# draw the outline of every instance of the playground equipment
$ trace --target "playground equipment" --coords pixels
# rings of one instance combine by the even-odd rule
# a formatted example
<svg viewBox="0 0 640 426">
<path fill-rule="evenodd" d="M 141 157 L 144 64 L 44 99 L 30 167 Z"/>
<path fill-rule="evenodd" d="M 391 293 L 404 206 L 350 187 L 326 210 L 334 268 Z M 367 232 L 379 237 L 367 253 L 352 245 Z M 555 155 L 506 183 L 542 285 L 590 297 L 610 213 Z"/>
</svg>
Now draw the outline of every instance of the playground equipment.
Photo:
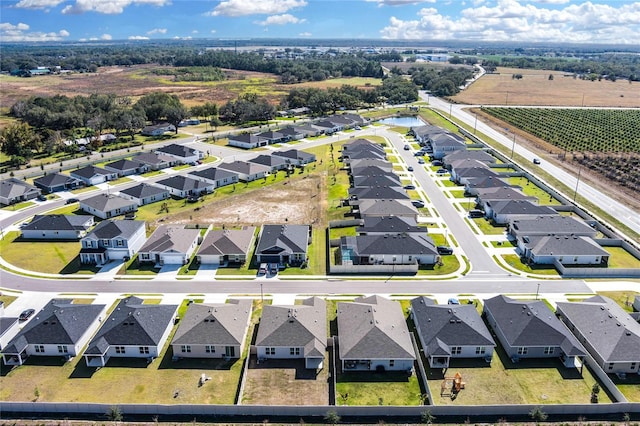
<svg viewBox="0 0 640 426">
<path fill-rule="evenodd" d="M 465 388 L 466 382 L 462 381 L 462 377 L 460 373 L 456 373 L 453 377 L 445 377 L 441 384 L 441 396 L 444 396 L 447 389 L 450 389 L 449 395 L 454 395 L 458 394 L 461 390 Z"/>
</svg>

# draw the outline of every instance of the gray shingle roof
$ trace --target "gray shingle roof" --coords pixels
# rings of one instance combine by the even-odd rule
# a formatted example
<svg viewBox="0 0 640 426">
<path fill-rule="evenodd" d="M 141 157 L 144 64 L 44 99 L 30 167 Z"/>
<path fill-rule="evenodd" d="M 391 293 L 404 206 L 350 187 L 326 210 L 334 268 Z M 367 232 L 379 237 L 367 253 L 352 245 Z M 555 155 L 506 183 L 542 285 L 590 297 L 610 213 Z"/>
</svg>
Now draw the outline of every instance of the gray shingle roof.
<svg viewBox="0 0 640 426">
<path fill-rule="evenodd" d="M 307 249 L 309 234 L 309 225 L 293 225 L 287 224 L 285 225 L 263 225 L 256 251 L 258 254 L 269 253 L 306 253 Z"/>
<path fill-rule="evenodd" d="M 411 304 L 414 321 L 419 324 L 422 340 L 427 348 L 426 353 L 430 355 L 439 350 L 444 350 L 450 355 L 450 346 L 496 346 L 490 332 L 482 320 L 474 305 L 437 305 L 430 299 L 423 296 L 412 300 Z"/>
<path fill-rule="evenodd" d="M 290 150 L 280 151 L 276 151 L 271 155 L 282 157 L 289 159 L 298 160 L 309 162 L 316 160 L 316 155 L 302 151 L 292 149 Z"/>
<path fill-rule="evenodd" d="M 548 206 L 543 206 L 537 205 L 525 200 L 498 200 L 500 201 L 489 202 L 495 214 L 502 215 L 506 214 L 523 215 L 556 215 L 557 213 L 555 210 Z"/>
<path fill-rule="evenodd" d="M 316 357 L 324 355 L 326 349 L 327 333 L 327 318 L 326 303 L 322 298 L 312 297 L 304 300 L 302 305 L 264 305 L 256 339 L 256 346 L 269 347 L 304 347 L 304 357 L 312 356 Z"/>
<path fill-rule="evenodd" d="M 29 224 L 21 228 L 24 230 L 31 230 L 35 231 L 42 230 L 87 230 L 93 223 L 93 216 L 89 215 L 35 215 Z"/>
<path fill-rule="evenodd" d="M 215 230 L 208 232 L 198 251 L 197 255 L 231 255 L 242 254 L 247 255 L 249 251 L 251 242 L 253 241 L 255 231 L 255 227 L 247 227 L 241 230 L 228 229 L 226 230 Z"/>
<path fill-rule="evenodd" d="M 141 162 L 132 160 L 125 159 L 121 159 L 104 165 L 104 166 L 117 170 L 122 171 L 139 168 L 143 165 Z"/>
<path fill-rule="evenodd" d="M 133 201 L 124 198 L 114 194 L 101 193 L 94 196 L 80 201 L 79 203 L 103 212 L 111 211 L 120 208 L 127 208 L 131 206 L 137 207 L 137 204 Z"/>
<path fill-rule="evenodd" d="M 392 234 L 397 233 L 415 233 L 426 234 L 427 230 L 425 227 L 419 227 L 415 219 L 410 217 L 388 216 L 384 216 L 380 217 L 367 217 L 363 219 L 363 225 L 357 228 L 356 231 L 358 234 L 363 233 L 371 233 L 371 232 Z"/>
<path fill-rule="evenodd" d="M 266 140 L 266 138 L 258 136 L 253 134 L 248 133 L 244 133 L 242 134 L 229 136 L 229 139 L 232 140 L 247 143 L 256 143 L 256 144 Z"/>
<path fill-rule="evenodd" d="M 358 198 L 358 200 L 371 199 L 408 199 L 410 198 L 405 190 L 398 186 L 388 187 L 390 186 L 377 186 L 373 187 L 367 187 L 349 188 L 348 192 L 350 197 Z"/>
<path fill-rule="evenodd" d="M 53 299 L 38 312 L 34 316 L 24 327 L 8 344 L 2 351 L 6 353 L 18 353 L 23 350 L 25 344 L 48 344 L 75 345 L 87 330 L 90 325 L 96 320 L 106 305 L 83 304 L 73 304 L 73 299 Z"/>
<path fill-rule="evenodd" d="M 144 221 L 130 220 L 106 220 L 99 223 L 85 238 L 92 239 L 111 239 L 117 237 L 127 239 L 134 235 L 140 228 L 144 228 L 146 224 Z"/>
<path fill-rule="evenodd" d="M 14 198 L 19 197 L 29 192 L 34 191 L 40 191 L 35 187 L 15 178 L 10 178 L 0 182 L 0 196 L 4 198 L 8 198 L 10 199 Z"/>
<path fill-rule="evenodd" d="M 108 346 L 119 345 L 129 345 L 152 346 L 158 345 L 165 331 L 173 322 L 178 305 L 152 304 L 144 304 L 142 299 L 132 296 L 121 300 L 108 318 L 104 320 L 101 327 L 89 344 L 84 354 L 102 354 Z"/>
<path fill-rule="evenodd" d="M 339 352 L 341 360 L 350 359 L 416 359 L 415 354 L 406 322 L 400 304 L 376 295 L 366 298 L 362 297 L 355 299 L 353 303 L 339 302 L 337 317 L 339 340 Z"/>
<path fill-rule="evenodd" d="M 170 163 L 176 160 L 172 157 L 168 156 L 164 154 L 154 153 L 139 153 L 133 157 L 134 160 L 142 163 L 147 164 L 154 166 L 159 165 L 163 163 Z"/>
<path fill-rule="evenodd" d="M 528 242 L 525 245 L 531 249 L 532 256 L 546 256 L 550 255 L 561 256 L 578 256 L 582 255 L 595 256 L 610 256 L 610 254 L 590 237 L 570 235 L 553 235 L 549 236 L 539 236 L 525 237 Z"/>
<path fill-rule="evenodd" d="M 470 159 L 480 161 L 486 163 L 495 163 L 498 159 L 484 150 L 477 150 L 469 149 L 471 150 L 456 151 L 452 153 L 445 156 L 443 160 L 446 164 L 450 164 L 457 160 L 464 159 Z"/>
<path fill-rule="evenodd" d="M 91 178 L 97 175 L 111 175 L 115 173 L 99 167 L 90 165 L 71 172 L 70 174 L 73 176 L 79 176 L 85 178 Z"/>
<path fill-rule="evenodd" d="M 258 156 L 249 160 L 249 162 L 263 165 L 270 167 L 277 167 L 286 165 L 287 163 L 286 159 L 282 157 L 270 155 L 258 155 Z"/>
<path fill-rule="evenodd" d="M 380 186 L 401 187 L 401 181 L 396 175 L 392 174 L 387 175 L 369 176 L 357 176 L 353 178 L 352 187 L 375 187 Z"/>
<path fill-rule="evenodd" d="M 597 351 L 605 362 L 633 362 L 640 363 L 640 324 L 636 321 L 615 302 L 605 296 L 595 296 L 580 302 L 557 302 L 558 313 L 566 317 L 587 340 L 592 347 Z"/>
<path fill-rule="evenodd" d="M 369 235 L 349 236 L 341 238 L 341 245 L 354 247 L 358 256 L 381 255 L 412 255 L 416 256 L 423 255 L 435 255 L 437 252 L 433 241 L 430 237 L 416 233 L 403 234 L 381 235 Z"/>
<path fill-rule="evenodd" d="M 374 166 L 384 170 L 389 171 L 393 170 L 393 165 L 389 161 L 381 159 L 372 159 L 367 158 L 363 159 L 355 159 L 349 163 L 349 168 L 352 169 L 360 167 Z"/>
<path fill-rule="evenodd" d="M 391 170 L 373 165 L 362 166 L 350 167 L 350 173 L 352 177 L 363 176 L 388 176 L 394 179 L 399 180 L 398 176 Z"/>
<path fill-rule="evenodd" d="M 226 304 L 192 303 L 181 321 L 172 341 L 172 344 L 189 345 L 223 345 L 227 346 L 242 345 L 252 311 L 252 301 L 248 299 L 230 299 Z"/>
<path fill-rule="evenodd" d="M 169 144 L 169 145 L 162 147 L 156 149 L 156 152 L 163 153 L 175 156 L 184 158 L 193 156 L 199 154 L 199 151 L 195 149 L 183 145 L 175 144 Z"/>
<path fill-rule="evenodd" d="M 236 177 L 239 175 L 232 171 L 219 168 L 215 167 L 211 167 L 206 169 L 189 172 L 189 174 L 195 176 L 206 179 L 214 181 L 223 179 L 228 178 Z"/>
<path fill-rule="evenodd" d="M 230 163 L 222 163 L 218 165 L 219 168 L 229 170 L 236 172 L 250 175 L 259 173 L 270 172 L 270 167 L 259 164 L 237 160 Z"/>
<path fill-rule="evenodd" d="M 418 210 L 413 206 L 409 200 L 390 200 L 382 199 L 378 200 L 374 199 L 364 199 L 359 204 L 360 216 L 372 215 L 379 216 L 383 215 L 386 216 L 394 215 L 399 216 L 413 216 L 418 214 Z"/>
<path fill-rule="evenodd" d="M 182 253 L 186 253 L 193 243 L 200 236 L 200 229 L 189 229 L 182 226 L 160 225 L 153 233 L 138 252 L 155 252 L 164 253 L 169 252 Z"/>
<path fill-rule="evenodd" d="M 63 185 L 71 185 L 75 183 L 76 185 L 79 183 L 78 179 L 74 178 L 70 176 L 59 173 L 51 173 L 34 180 L 34 183 L 44 186 L 49 187 L 53 187 Z"/>
<path fill-rule="evenodd" d="M 551 234 L 560 235 L 564 234 L 585 235 L 594 235 L 598 232 L 586 223 L 574 217 L 568 216 L 556 215 L 554 216 L 542 216 L 536 217 L 515 219 L 510 222 L 510 227 L 520 235 L 542 235 Z"/>
<path fill-rule="evenodd" d="M 518 301 L 505 296 L 499 295 L 485 301 L 484 309 L 490 311 L 496 322 L 511 347 L 549 346 L 562 347 L 567 355 L 583 356 L 586 352 L 580 343 L 546 305 L 543 301 Z"/>
<path fill-rule="evenodd" d="M 158 181 L 157 184 L 183 191 L 198 190 L 205 188 L 209 188 L 212 184 L 205 183 L 199 180 L 194 179 L 186 176 L 179 175 L 175 175 L 165 179 Z"/>
<path fill-rule="evenodd" d="M 145 183 L 140 183 L 140 184 L 130 188 L 120 191 L 121 194 L 125 194 L 134 198 L 141 199 L 156 195 L 167 194 L 169 193 L 166 189 Z"/>
</svg>

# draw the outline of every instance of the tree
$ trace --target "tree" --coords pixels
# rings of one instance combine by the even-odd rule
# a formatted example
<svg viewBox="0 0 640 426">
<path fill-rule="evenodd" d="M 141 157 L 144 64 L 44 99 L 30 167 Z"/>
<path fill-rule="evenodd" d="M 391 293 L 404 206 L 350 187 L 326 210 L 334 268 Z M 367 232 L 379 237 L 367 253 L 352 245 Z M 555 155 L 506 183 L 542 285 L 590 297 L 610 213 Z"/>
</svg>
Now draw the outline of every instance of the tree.
<svg viewBox="0 0 640 426">
<path fill-rule="evenodd" d="M 432 424 L 435 420 L 436 418 L 429 409 L 421 412 L 421 422 L 424 424 Z"/>
<path fill-rule="evenodd" d="M 324 417 L 325 422 L 335 425 L 341 421 L 341 417 L 339 416 L 335 410 L 330 410 L 328 411 L 327 411 Z"/>
<path fill-rule="evenodd" d="M 529 412 L 529 416 L 537 423 L 544 421 L 548 418 L 548 415 L 544 412 L 540 406 L 536 406 Z"/>
<path fill-rule="evenodd" d="M 175 132 L 177 135 L 178 131 L 179 123 L 183 120 L 189 117 L 189 113 L 187 109 L 182 105 L 178 105 L 169 107 L 165 111 L 165 115 L 167 122 L 175 126 Z"/>
<path fill-rule="evenodd" d="M 0 149 L 9 156 L 22 157 L 28 160 L 33 156 L 33 151 L 40 142 L 40 138 L 27 123 L 20 123 L 13 123 L 0 131 Z"/>
<path fill-rule="evenodd" d="M 549 74 L 548 80 L 550 81 L 554 80 L 554 76 L 553 74 Z"/>
<path fill-rule="evenodd" d="M 112 421 L 117 422 L 122 421 L 123 417 L 122 411 L 121 410 L 119 406 L 110 406 L 106 413 L 107 418 Z"/>
</svg>

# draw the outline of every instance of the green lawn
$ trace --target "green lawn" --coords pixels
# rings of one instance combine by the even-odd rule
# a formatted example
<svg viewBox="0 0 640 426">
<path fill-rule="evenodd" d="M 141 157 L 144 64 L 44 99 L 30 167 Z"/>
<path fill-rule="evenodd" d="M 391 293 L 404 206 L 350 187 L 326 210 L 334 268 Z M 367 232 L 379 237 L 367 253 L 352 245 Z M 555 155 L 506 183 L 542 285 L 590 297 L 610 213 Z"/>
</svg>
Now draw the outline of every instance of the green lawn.
<svg viewBox="0 0 640 426">
<path fill-rule="evenodd" d="M 85 186 L 87 187 L 83 187 L 71 190 L 70 192 L 74 194 L 78 194 L 92 191 L 97 190 L 99 189 L 95 186 Z"/>
<path fill-rule="evenodd" d="M 603 247 L 606 251 L 610 253 L 611 255 L 609 259 L 609 267 L 614 268 L 640 268 L 640 261 L 622 247 Z"/>
<path fill-rule="evenodd" d="M 331 228 L 329 234 L 329 238 L 332 239 L 338 239 L 343 236 L 356 236 L 356 227 L 345 227 L 343 228 Z"/>
<path fill-rule="evenodd" d="M 551 265 L 527 265 L 521 262 L 520 257 L 515 254 L 510 254 L 506 255 L 501 255 L 508 265 L 509 265 L 513 268 L 520 271 L 531 274 L 536 274 L 553 276 L 557 276 L 558 274 L 557 270 Z"/>
<path fill-rule="evenodd" d="M 155 170 L 151 171 L 141 174 L 142 177 L 151 177 L 163 174 L 163 172 L 159 170 Z"/>
<path fill-rule="evenodd" d="M 636 403 L 640 403 L 640 376 L 636 374 L 628 374 L 624 380 L 619 378 L 615 375 L 611 375 L 609 376 L 626 398 L 630 402 Z M 599 394 L 602 395 L 602 392 Z"/>
<path fill-rule="evenodd" d="M 36 204 L 34 203 L 36 202 L 28 201 L 18 203 L 2 207 L 2 210 L 14 211 L 29 207 Z"/>
<path fill-rule="evenodd" d="M 554 198 L 547 192 L 541 188 L 531 182 L 525 177 L 510 177 L 507 181 L 509 184 L 521 186 L 524 194 L 538 198 L 540 205 L 559 205 L 562 203 L 560 201 Z"/>
<path fill-rule="evenodd" d="M 131 182 L 132 180 L 131 178 L 127 177 L 121 177 L 119 178 L 108 182 L 109 185 L 113 186 L 124 183 Z"/>
<path fill-rule="evenodd" d="M 480 230 L 480 231 L 486 235 L 495 235 L 504 234 L 506 231 L 506 227 L 493 226 L 490 221 L 485 218 L 473 218 L 473 220 Z"/>
<path fill-rule="evenodd" d="M 338 373 L 336 383 L 336 405 L 421 405 L 420 397 L 421 393 L 419 382 L 415 374 L 409 376 L 404 372 L 350 372 L 346 373 Z"/>
</svg>

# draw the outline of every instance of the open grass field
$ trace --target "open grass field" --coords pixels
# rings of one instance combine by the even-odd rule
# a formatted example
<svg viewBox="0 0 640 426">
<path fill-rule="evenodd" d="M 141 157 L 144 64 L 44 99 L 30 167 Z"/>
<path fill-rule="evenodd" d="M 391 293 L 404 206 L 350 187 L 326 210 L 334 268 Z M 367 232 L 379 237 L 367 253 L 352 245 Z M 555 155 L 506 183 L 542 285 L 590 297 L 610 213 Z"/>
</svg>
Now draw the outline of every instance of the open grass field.
<svg viewBox="0 0 640 426">
<path fill-rule="evenodd" d="M 467 89 L 461 92 L 452 98 L 455 102 L 460 103 L 478 105 L 522 105 L 557 106 L 638 107 L 640 103 L 640 85 L 636 83 L 631 84 L 627 81 L 619 80 L 615 82 L 607 81 L 587 81 L 575 79 L 571 76 L 564 77 L 564 73 L 555 71 L 505 68 L 499 67 L 496 74 L 488 74 L 479 79 Z M 518 80 L 512 78 L 513 74 L 522 74 L 523 78 Z M 550 73 L 554 76 L 553 80 L 549 80 Z"/>
</svg>

